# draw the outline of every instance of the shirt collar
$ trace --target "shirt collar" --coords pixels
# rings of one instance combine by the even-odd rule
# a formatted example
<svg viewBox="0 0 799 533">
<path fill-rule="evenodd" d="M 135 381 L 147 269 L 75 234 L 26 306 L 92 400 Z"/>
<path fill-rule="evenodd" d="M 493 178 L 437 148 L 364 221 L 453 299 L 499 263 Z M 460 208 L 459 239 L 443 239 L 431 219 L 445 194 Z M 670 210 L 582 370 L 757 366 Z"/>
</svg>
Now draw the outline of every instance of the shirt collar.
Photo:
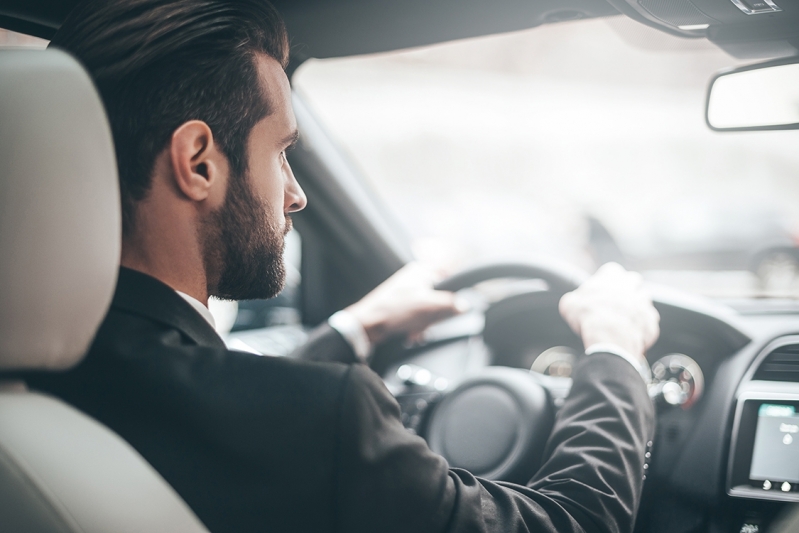
<svg viewBox="0 0 799 533">
<path fill-rule="evenodd" d="M 192 305 L 172 288 L 155 278 L 132 269 L 120 267 L 118 283 L 112 303 L 112 309 L 127 313 L 131 313 L 175 328 L 198 345 L 224 349 L 225 345 L 217 332 L 198 310 L 194 309 Z"/>
<path fill-rule="evenodd" d="M 179 295 L 195 309 L 215 330 L 216 327 L 215 321 L 214 317 L 207 307 L 198 300 L 187 294 L 176 290 L 175 292 Z"/>
</svg>

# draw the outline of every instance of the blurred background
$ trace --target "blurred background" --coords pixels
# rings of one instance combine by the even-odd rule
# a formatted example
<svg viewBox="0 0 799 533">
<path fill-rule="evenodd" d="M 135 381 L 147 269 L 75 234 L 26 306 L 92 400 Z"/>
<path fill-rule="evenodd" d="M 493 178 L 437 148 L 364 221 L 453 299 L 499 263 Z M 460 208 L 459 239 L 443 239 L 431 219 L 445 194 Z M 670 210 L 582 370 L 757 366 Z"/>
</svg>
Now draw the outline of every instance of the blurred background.
<svg viewBox="0 0 799 533">
<path fill-rule="evenodd" d="M 373 56 L 305 62 L 293 77 L 294 86 L 363 176 L 368 185 L 409 234 L 417 257 L 453 270 L 484 261 L 546 257 L 567 261 L 588 271 L 610 259 L 644 272 L 647 278 L 718 298 L 797 296 L 799 225 L 799 132 L 715 133 L 704 122 L 705 95 L 710 77 L 720 69 L 743 64 L 705 41 L 672 37 L 622 17 L 569 22 L 519 32 Z"/>
</svg>

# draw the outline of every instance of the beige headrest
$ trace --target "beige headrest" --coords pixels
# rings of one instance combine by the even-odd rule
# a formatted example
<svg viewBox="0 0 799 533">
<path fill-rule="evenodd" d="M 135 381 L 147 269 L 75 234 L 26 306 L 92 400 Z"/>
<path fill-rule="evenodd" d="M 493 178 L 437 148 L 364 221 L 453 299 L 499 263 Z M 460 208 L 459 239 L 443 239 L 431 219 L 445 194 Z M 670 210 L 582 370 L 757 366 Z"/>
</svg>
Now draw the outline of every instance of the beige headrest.
<svg viewBox="0 0 799 533">
<path fill-rule="evenodd" d="M 0 51 L 0 369 L 43 368 L 67 368 L 82 358 L 108 307 L 115 286 L 120 251 L 121 223 L 116 165 L 111 135 L 102 104 L 87 73 L 72 57 L 58 50 L 38 51 Z"/>
</svg>

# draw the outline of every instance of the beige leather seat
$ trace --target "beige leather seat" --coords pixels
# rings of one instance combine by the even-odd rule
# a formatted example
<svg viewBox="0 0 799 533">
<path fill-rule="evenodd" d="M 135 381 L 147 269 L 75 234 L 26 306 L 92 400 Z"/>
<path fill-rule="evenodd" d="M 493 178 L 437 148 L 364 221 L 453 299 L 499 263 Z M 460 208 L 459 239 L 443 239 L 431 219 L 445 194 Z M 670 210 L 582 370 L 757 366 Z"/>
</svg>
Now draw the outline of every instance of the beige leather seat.
<svg viewBox="0 0 799 533">
<path fill-rule="evenodd" d="M 99 99 L 87 74 L 71 57 L 59 51 L 1 51 L 0 56 L 0 371 L 37 368 L 59 370 L 79 363 L 109 305 L 116 279 L 120 244 L 120 216 L 116 170 L 109 128 Z M 131 532 L 206 532 L 202 524 L 168 484 L 124 441 L 108 429 L 57 399 L 25 390 L 23 384 L 6 381 L 0 384 L 0 528 L 4 533 L 71 532 L 98 533 Z"/>
</svg>

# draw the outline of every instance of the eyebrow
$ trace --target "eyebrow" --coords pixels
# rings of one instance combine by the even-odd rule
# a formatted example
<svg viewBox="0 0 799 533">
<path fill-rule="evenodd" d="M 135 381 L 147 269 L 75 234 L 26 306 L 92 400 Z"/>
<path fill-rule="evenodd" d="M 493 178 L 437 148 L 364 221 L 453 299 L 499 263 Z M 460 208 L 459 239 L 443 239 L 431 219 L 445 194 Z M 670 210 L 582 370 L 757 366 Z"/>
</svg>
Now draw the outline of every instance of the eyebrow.
<svg viewBox="0 0 799 533">
<path fill-rule="evenodd" d="M 285 137 L 281 140 L 280 144 L 287 147 L 292 147 L 296 144 L 299 139 L 300 134 L 298 129 L 295 129 L 292 133 Z"/>
</svg>

